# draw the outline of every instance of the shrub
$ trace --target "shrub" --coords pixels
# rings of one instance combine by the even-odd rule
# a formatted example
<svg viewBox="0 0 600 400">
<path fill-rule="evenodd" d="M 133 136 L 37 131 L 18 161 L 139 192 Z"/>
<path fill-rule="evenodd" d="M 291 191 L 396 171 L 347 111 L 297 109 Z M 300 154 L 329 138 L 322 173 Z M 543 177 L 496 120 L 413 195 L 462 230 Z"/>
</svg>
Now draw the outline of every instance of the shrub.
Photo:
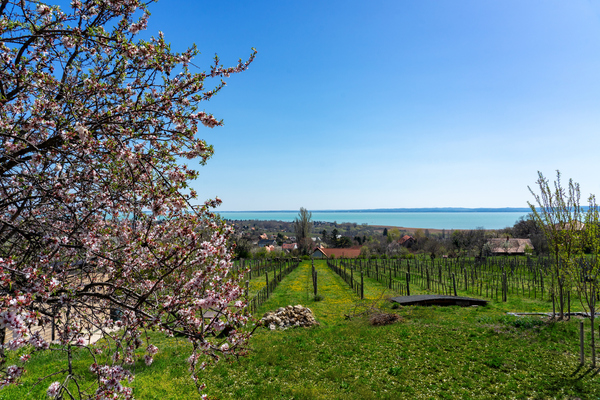
<svg viewBox="0 0 600 400">
<path fill-rule="evenodd" d="M 540 326 L 544 325 L 544 321 L 537 318 L 525 317 L 507 316 L 503 316 L 498 320 L 502 323 L 513 326 L 513 327 L 523 329 L 531 329 Z"/>
<path fill-rule="evenodd" d="M 400 315 L 394 314 L 378 313 L 370 316 L 369 320 L 371 325 L 375 326 L 379 326 L 388 325 L 393 323 L 401 319 Z"/>
</svg>

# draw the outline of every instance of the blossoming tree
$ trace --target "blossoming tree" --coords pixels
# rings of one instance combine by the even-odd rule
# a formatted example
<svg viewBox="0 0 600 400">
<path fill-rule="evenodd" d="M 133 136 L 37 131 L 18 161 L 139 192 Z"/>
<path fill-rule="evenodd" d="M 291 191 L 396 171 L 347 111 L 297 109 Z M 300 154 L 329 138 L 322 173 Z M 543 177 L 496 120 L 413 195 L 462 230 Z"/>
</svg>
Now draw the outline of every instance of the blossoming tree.
<svg viewBox="0 0 600 400">
<path fill-rule="evenodd" d="M 197 208 L 189 205 L 197 195 L 188 185 L 198 174 L 180 161 L 191 158 L 204 165 L 214 150 L 196 135 L 199 124 L 212 128 L 222 123 L 200 109 L 199 104 L 217 94 L 225 84 L 223 79 L 248 67 L 256 52 L 235 67 L 224 68 L 216 57 L 208 72 L 191 72 L 189 63 L 197 53 L 195 45 L 182 53 L 172 52 L 162 33 L 146 41 L 135 36 L 147 26 L 149 0 L 72 0 L 68 10 L 35 0 L 0 0 L 0 387 L 17 383 L 32 352 L 50 348 L 64 351 L 64 369 L 50 372 L 48 396 L 62 398 L 132 398 L 132 390 L 125 382 L 134 378 L 128 368 L 141 356 L 148 365 L 159 350 L 151 343 L 151 329 L 187 337 L 194 346 L 189 359 L 192 376 L 200 390 L 204 387 L 198 378 L 204 358 L 217 360 L 222 356 L 243 354 L 247 337 L 240 329 L 247 322 L 241 288 L 230 270 L 231 258 L 227 245 L 232 230 L 210 211 L 221 201 L 214 199 Z M 97 383 L 85 392 L 71 363 L 74 347 L 88 349 Z M 105 337 L 104 346 L 90 346 L 90 334 Z M 211 88 L 205 86 L 210 79 L 218 81 Z"/>
</svg>

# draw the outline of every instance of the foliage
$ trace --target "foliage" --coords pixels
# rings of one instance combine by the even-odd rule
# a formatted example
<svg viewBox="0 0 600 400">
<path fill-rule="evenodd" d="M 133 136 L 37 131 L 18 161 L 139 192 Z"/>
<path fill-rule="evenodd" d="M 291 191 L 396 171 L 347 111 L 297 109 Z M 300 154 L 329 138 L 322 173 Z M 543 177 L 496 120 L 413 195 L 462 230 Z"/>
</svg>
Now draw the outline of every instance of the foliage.
<svg viewBox="0 0 600 400">
<path fill-rule="evenodd" d="M 254 259 L 271 259 L 284 257 L 285 253 L 281 249 L 277 248 L 271 250 L 265 246 L 266 247 L 257 247 L 251 249 L 250 254 Z"/>
<path fill-rule="evenodd" d="M 557 282 L 552 284 L 560 300 L 560 317 L 563 318 L 564 297 L 565 286 L 570 287 L 574 286 L 578 292 L 581 306 L 590 313 L 591 321 L 591 336 L 592 362 L 596 366 L 594 324 L 596 309 L 596 301 L 599 291 L 600 261 L 598 257 L 600 247 L 599 210 L 593 195 L 589 195 L 589 206 L 586 213 L 580 205 L 580 189 L 579 184 L 570 179 L 566 189 L 561 185 L 561 175 L 558 170 L 553 189 L 546 178 L 539 171 L 537 184 L 539 188 L 539 195 L 530 189 L 540 210 L 530 203 L 533 218 L 541 227 L 546 237 L 554 259 L 554 276 Z M 584 252 L 586 248 L 592 251 L 591 257 L 585 257 Z"/>
<path fill-rule="evenodd" d="M 539 190 L 539 194 L 529 187 L 538 207 L 529 202 L 532 213 L 532 217 L 541 228 L 548 242 L 551 253 L 554 258 L 553 266 L 554 270 L 552 285 L 552 289 L 560 301 L 560 316 L 563 317 L 564 292 L 565 282 L 573 277 L 571 272 L 576 268 L 576 260 L 583 252 L 583 241 L 582 226 L 584 218 L 583 211 L 580 204 L 580 186 L 570 178 L 567 189 L 562 186 L 560 172 L 557 171 L 556 180 L 551 188 L 548 178 L 547 180 L 540 171 L 536 183 Z"/>
<path fill-rule="evenodd" d="M 298 216 L 294 222 L 294 227 L 296 235 L 297 243 L 300 250 L 303 254 L 308 254 L 312 249 L 313 244 L 311 239 L 312 221 L 312 213 L 305 209 L 301 207 Z"/>
<path fill-rule="evenodd" d="M 360 255 L 365 257 L 369 257 L 370 255 L 370 249 L 367 245 L 361 247 Z"/>
<path fill-rule="evenodd" d="M 446 248 L 441 240 L 437 240 L 433 238 L 429 238 L 426 243 L 424 247 L 425 251 L 429 253 L 432 259 L 440 256 L 446 252 Z"/>
<path fill-rule="evenodd" d="M 342 248 L 347 248 L 352 247 L 352 241 L 349 237 L 345 236 L 343 236 L 338 240 L 337 241 L 337 247 Z"/>
<path fill-rule="evenodd" d="M 189 202 L 197 196 L 187 185 L 199 174 L 179 161 L 193 159 L 204 165 L 214 149 L 196 136 L 200 124 L 212 128 L 223 123 L 200 109 L 200 102 L 209 100 L 225 86 L 223 78 L 246 69 L 256 53 L 234 67 L 224 69 L 217 56 L 209 72 L 190 72 L 191 61 L 198 52 L 195 45 L 181 53 L 172 52 L 162 33 L 146 42 L 135 37 L 147 25 L 149 0 L 73 0 L 69 11 L 34 0 L 0 0 L 0 240 L 0 387 L 17 382 L 32 351 L 48 349 L 49 344 L 40 331 L 54 329 L 58 349 L 66 355 L 62 365 L 43 372 L 56 381 L 47 388 L 51 397 L 131 398 L 132 390 L 123 384 L 134 379 L 130 368 L 140 356 L 149 365 L 158 351 L 147 332 L 156 329 L 191 340 L 190 368 L 198 389 L 204 387 L 198 379 L 203 353 L 213 359 L 243 353 L 247 336 L 237 328 L 246 324 L 238 281 L 230 274 L 231 256 L 227 246 L 232 230 L 209 210 L 221 202 L 219 198 L 192 209 Z M 73 365 L 74 348 L 90 349 L 89 366 L 78 366 L 95 375 L 94 385 L 77 385 L 83 376 Z M 94 348 L 87 345 L 91 330 L 103 335 L 104 345 Z M 9 362 L 7 350 L 22 352 L 22 358 Z M 205 87 L 211 78 L 220 80 L 212 89 Z"/>
<path fill-rule="evenodd" d="M 458 254 L 481 256 L 483 252 L 485 243 L 487 242 L 486 231 L 482 228 L 478 228 L 473 230 L 456 230 L 451 233 L 451 241 L 452 245 Z"/>
<path fill-rule="evenodd" d="M 401 238 L 401 234 L 398 228 L 391 228 L 387 233 L 387 239 L 388 243 L 396 242 L 397 241 Z"/>
<path fill-rule="evenodd" d="M 235 252 L 235 259 L 249 259 L 252 255 L 252 243 L 247 238 L 241 237 L 235 239 L 235 244 L 234 248 Z"/>
<path fill-rule="evenodd" d="M 322 238 L 321 238 L 323 242 L 327 243 L 328 239 L 327 230 L 325 229 L 323 229 L 322 234 Z"/>
<path fill-rule="evenodd" d="M 581 234 L 585 217 L 584 212 L 580 204 L 580 189 L 579 184 L 570 179 L 567 188 L 562 186 L 560 170 L 558 171 L 552 188 L 548 180 L 539 171 L 536 183 L 539 189 L 539 195 L 530 188 L 538 208 L 533 204 L 529 203 L 532 213 L 532 218 L 538 226 L 540 226 L 549 243 L 551 251 L 557 260 L 562 259 L 567 262 L 583 248 L 582 243 L 583 236 Z"/>
<path fill-rule="evenodd" d="M 338 247 L 338 239 L 339 233 L 337 228 L 333 228 L 330 240 L 330 245 L 333 247 Z"/>
</svg>

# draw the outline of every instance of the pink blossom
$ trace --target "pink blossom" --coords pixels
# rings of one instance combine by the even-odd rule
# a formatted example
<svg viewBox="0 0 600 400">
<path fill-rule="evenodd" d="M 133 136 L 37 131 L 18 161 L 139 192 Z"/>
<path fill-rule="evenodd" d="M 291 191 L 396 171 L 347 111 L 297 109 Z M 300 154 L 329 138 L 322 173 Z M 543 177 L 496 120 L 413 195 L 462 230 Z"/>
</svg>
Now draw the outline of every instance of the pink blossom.
<svg viewBox="0 0 600 400">
<path fill-rule="evenodd" d="M 158 353 L 158 348 L 155 346 L 151 344 L 147 347 L 147 350 L 148 354 L 152 355 L 152 356 Z"/>
<path fill-rule="evenodd" d="M 47 395 L 50 397 L 54 398 L 58 396 L 60 392 L 61 386 L 60 382 L 59 382 L 56 381 L 51 384 L 50 385 L 47 390 Z"/>
<path fill-rule="evenodd" d="M 211 211 L 222 203 L 218 197 L 192 208 L 189 202 L 197 194 L 188 187 L 199 175 L 196 167 L 179 165 L 182 159 L 194 160 L 199 168 L 213 155 L 213 148 L 199 137 L 202 126 L 213 128 L 223 123 L 209 112 L 198 112 L 226 83 L 206 88 L 208 75 L 224 78 L 246 69 L 254 56 L 231 67 L 211 66 L 210 74 L 189 69 L 198 52 L 194 46 L 175 54 L 162 35 L 143 43 L 134 36 L 147 27 L 149 15 L 146 3 L 135 0 L 71 1 L 71 10 L 52 8 L 36 0 L 11 1 L 2 14 L 20 22 L 0 28 L 0 78 L 4 89 L 0 112 L 0 196 L 8 200 L 0 208 L 0 221 L 4 227 L 0 245 L 0 327 L 11 333 L 4 349 L 17 350 L 29 346 L 40 352 L 51 346 L 40 334 L 53 328 L 56 346 L 61 348 L 68 365 L 71 346 L 86 346 L 91 335 L 103 337 L 102 344 L 91 350 L 110 365 L 90 365 L 97 379 L 85 395 L 97 398 L 132 398 L 132 389 L 126 386 L 134 377 L 123 365 L 136 363 L 138 350 L 147 341 L 144 361 L 150 366 L 158 350 L 144 334 L 149 330 L 160 330 L 170 337 L 177 333 L 189 338 L 195 348 L 189 362 L 193 374 L 203 367 L 201 360 L 204 356 L 217 360 L 222 353 L 240 355 L 248 336 L 234 329 L 227 338 L 240 337 L 235 345 L 219 346 L 207 340 L 228 327 L 243 327 L 247 322 L 240 290 L 241 274 L 231 274 L 230 240 L 234 232 Z M 0 387 L 17 383 L 30 357 L 27 353 L 8 366 L 0 359 Z M 62 387 L 58 381 L 48 387 L 48 396 L 60 398 Z M 34 39 L 27 45 L 27 54 L 17 59 L 21 44 L 17 37 Z M 208 323 L 206 310 L 220 310 Z M 82 375 L 76 372 L 69 379 L 77 379 Z M 106 71 L 123 71 L 117 75 Z"/>
<path fill-rule="evenodd" d="M 50 7 L 44 4 L 39 4 L 36 9 L 42 16 L 49 14 L 51 12 Z"/>
</svg>

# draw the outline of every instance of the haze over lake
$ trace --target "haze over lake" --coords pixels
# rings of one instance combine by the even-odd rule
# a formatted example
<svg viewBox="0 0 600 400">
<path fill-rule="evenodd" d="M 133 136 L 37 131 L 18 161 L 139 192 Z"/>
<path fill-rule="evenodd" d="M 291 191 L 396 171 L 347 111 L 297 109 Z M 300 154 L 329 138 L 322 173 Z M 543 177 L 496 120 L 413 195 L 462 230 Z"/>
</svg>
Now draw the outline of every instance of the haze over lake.
<svg viewBox="0 0 600 400">
<path fill-rule="evenodd" d="M 312 211 L 312 220 L 342 223 L 347 222 L 361 224 L 393 226 L 429 229 L 474 229 L 481 227 L 488 229 L 500 229 L 513 225 L 519 218 L 528 214 L 529 210 L 524 208 L 520 209 L 513 208 L 500 211 L 487 211 L 490 209 L 455 209 L 451 211 L 447 209 L 417 209 L 397 211 L 385 210 L 323 210 Z M 277 220 L 291 222 L 298 216 L 298 211 L 224 211 L 219 213 L 223 218 L 233 220 Z"/>
</svg>

